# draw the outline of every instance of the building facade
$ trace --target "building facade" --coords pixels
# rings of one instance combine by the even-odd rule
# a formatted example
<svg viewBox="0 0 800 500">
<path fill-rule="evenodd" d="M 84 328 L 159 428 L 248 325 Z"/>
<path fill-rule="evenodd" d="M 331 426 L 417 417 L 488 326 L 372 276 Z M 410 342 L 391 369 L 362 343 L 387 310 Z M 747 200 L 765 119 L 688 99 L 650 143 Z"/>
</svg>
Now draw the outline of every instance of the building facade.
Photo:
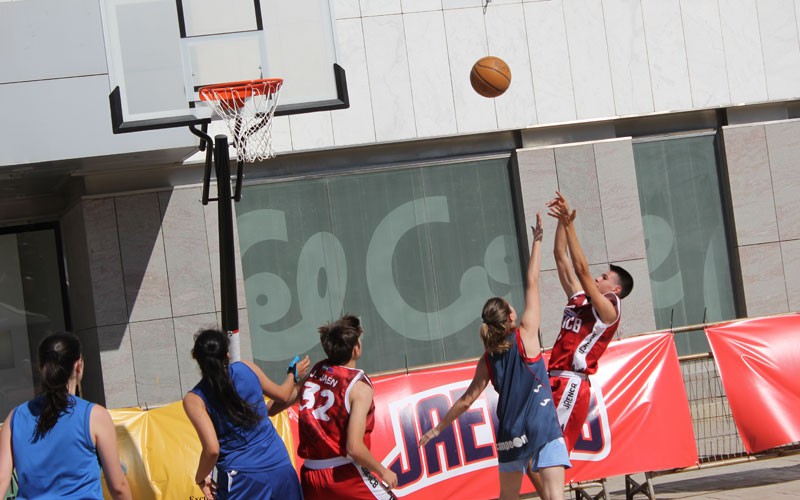
<svg viewBox="0 0 800 500">
<path fill-rule="evenodd" d="M 296 353 L 320 358 L 316 327 L 348 311 L 362 316 L 366 331 L 364 369 L 379 372 L 470 358 L 481 353 L 477 333 L 482 303 L 497 294 L 521 308 L 531 223 L 558 189 L 578 211 L 577 229 L 593 271 L 615 262 L 632 272 L 637 286 L 623 306 L 622 336 L 686 325 L 796 311 L 800 306 L 800 172 L 795 162 L 800 124 L 800 10 L 792 0 L 492 0 L 336 0 L 335 7 L 339 62 L 347 70 L 349 109 L 278 117 L 273 126 L 277 158 L 247 166 L 243 200 L 236 205 L 238 296 L 243 353 L 277 377 Z M 0 157 L 0 303 L 0 410 L 5 411 L 34 394 L 36 343 L 51 330 L 70 329 L 82 337 L 87 363 L 84 394 L 110 407 L 159 405 L 179 399 L 199 378 L 190 351 L 194 331 L 220 322 L 217 206 L 201 204 L 202 154 L 197 153 L 197 139 L 184 128 L 112 135 L 108 104 L 109 87 L 98 0 L 26 0 L 0 2 L 0 42 L 11 49 L 0 52 L 0 102 L 5 110 Z M 546 217 L 542 272 L 542 340 L 548 348 L 555 339 L 564 302 L 550 250 L 555 223 Z M 470 88 L 468 73 L 475 60 L 489 53 L 504 58 L 512 69 L 512 87 L 498 99 L 483 99 Z M 676 338 L 680 354 L 708 351 L 701 334 Z"/>
</svg>

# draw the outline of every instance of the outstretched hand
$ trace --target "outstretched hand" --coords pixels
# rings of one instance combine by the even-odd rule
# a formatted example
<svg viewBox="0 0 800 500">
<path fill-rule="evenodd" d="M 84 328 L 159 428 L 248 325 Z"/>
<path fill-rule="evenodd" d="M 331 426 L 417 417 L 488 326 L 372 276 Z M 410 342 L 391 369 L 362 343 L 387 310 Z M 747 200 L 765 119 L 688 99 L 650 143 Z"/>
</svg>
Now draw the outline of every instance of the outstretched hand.
<svg viewBox="0 0 800 500">
<path fill-rule="evenodd" d="M 543 231 L 541 213 L 537 211 L 536 216 L 536 226 L 531 226 L 533 237 L 534 242 L 538 241 L 541 242 L 543 238 Z"/>
<path fill-rule="evenodd" d="M 548 215 L 559 220 L 563 224 L 569 224 L 575 219 L 577 212 L 576 210 L 570 210 L 570 206 L 564 196 L 560 192 L 556 191 L 556 198 L 548 202 L 547 205 L 549 210 Z"/>
<path fill-rule="evenodd" d="M 559 191 L 555 191 L 556 197 L 546 203 L 546 206 L 549 208 L 557 204 L 561 204 L 565 206 L 569 211 L 569 205 L 566 199 L 563 194 Z"/>
</svg>

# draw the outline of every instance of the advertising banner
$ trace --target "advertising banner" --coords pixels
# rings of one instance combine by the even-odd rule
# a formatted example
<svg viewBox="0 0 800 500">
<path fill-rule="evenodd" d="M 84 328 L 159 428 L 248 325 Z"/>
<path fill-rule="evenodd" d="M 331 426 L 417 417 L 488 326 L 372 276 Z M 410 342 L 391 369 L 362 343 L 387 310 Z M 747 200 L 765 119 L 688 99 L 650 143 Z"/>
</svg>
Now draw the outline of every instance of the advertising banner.
<svg viewBox="0 0 800 500">
<path fill-rule="evenodd" d="M 467 388 L 473 376 L 476 361 L 374 378 L 376 411 L 376 423 L 372 438 L 372 453 L 398 475 L 398 488 L 394 491 L 399 497 L 417 499 L 461 498 L 469 491 L 469 499 L 495 498 L 499 492 L 495 440 L 497 394 L 490 385 L 478 400 L 447 430 L 423 449 L 417 446 L 419 436 L 431 427 L 434 416 L 443 416 L 452 404 Z M 698 463 L 691 418 L 672 336 L 666 333 L 638 337 L 612 342 L 602 359 L 600 372 L 591 378 L 593 393 L 592 409 L 584 427 L 584 433 L 571 457 L 573 468 L 567 471 L 567 480 L 580 481 L 630 473 L 686 467 Z M 523 492 L 533 491 L 525 479 Z"/>
<path fill-rule="evenodd" d="M 417 445 L 420 435 L 430 427 L 436 415 L 442 416 L 470 384 L 477 360 L 457 364 L 374 378 L 376 413 L 376 423 L 372 438 L 372 452 L 385 465 L 397 473 L 400 483 L 395 491 L 398 497 L 415 499 L 467 498 L 476 499 L 496 498 L 499 491 L 495 442 L 497 395 L 490 385 L 478 400 L 447 430 L 421 450 Z M 671 334 L 654 334 L 612 342 L 602 359 L 600 371 L 591 377 L 592 393 L 591 411 L 582 436 L 571 456 L 573 467 L 567 471 L 567 481 L 580 481 L 639 472 L 678 468 L 697 464 L 697 456 L 690 414 Z M 135 499 L 201 500 L 203 496 L 193 479 L 200 453 L 200 444 L 180 402 L 147 411 L 135 408 L 110 410 L 116 426 L 121 461 Z M 271 419 L 296 464 L 297 420 L 296 408 L 291 409 Z M 525 479 L 522 492 L 532 492 L 531 484 Z"/>
<path fill-rule="evenodd" d="M 800 314 L 744 320 L 705 328 L 739 434 L 747 451 L 753 453 L 795 442 L 800 440 L 800 388 L 794 368 L 800 365 Z"/>
<path fill-rule="evenodd" d="M 145 411 L 137 408 L 109 410 L 116 427 L 120 458 L 132 491 L 133 498 L 140 500 L 203 500 L 203 495 L 200 489 L 193 481 L 201 451 L 199 440 L 179 401 L 165 406 Z M 288 416 L 286 412 L 270 418 L 289 451 L 290 457 L 294 457 L 294 445 Z M 104 498 L 111 498 L 107 491 L 104 484 Z"/>
</svg>

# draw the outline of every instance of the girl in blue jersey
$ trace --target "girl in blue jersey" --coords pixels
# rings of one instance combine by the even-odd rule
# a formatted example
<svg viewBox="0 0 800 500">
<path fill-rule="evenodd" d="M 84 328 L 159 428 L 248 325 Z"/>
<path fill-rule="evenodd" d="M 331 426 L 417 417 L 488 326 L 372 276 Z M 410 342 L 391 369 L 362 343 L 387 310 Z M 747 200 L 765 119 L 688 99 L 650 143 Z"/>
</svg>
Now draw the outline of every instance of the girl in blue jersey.
<svg viewBox="0 0 800 500">
<path fill-rule="evenodd" d="M 490 381 L 498 393 L 497 412 L 499 427 L 496 432 L 500 485 L 500 500 L 518 499 L 523 476 L 527 470 L 539 471 L 544 483 L 539 495 L 546 500 L 563 500 L 564 468 L 570 466 L 566 447 L 558 421 L 538 337 L 540 317 L 539 280 L 542 234 L 541 215 L 537 212 L 530 258 L 527 273 L 527 286 L 525 296 L 525 309 L 518 328 L 516 311 L 507 301 L 499 297 L 489 299 L 483 307 L 480 335 L 486 351 L 477 364 L 475 374 L 469 388 L 453 405 L 437 425 L 426 432 L 420 440 L 420 446 L 424 446 L 436 437 L 472 405 Z"/>
<path fill-rule="evenodd" d="M 202 380 L 183 398 L 183 406 L 201 441 L 202 450 L 195 478 L 207 499 L 273 499 L 288 500 L 303 499 L 297 473 L 292 464 L 285 446 L 268 417 L 268 409 L 264 400 L 265 395 L 278 403 L 270 410 L 276 410 L 295 398 L 299 389 L 297 383 L 308 373 L 310 366 L 308 356 L 294 366 L 282 384 L 277 384 L 268 378 L 258 366 L 248 361 L 230 363 L 228 334 L 214 329 L 197 332 L 192 353 L 202 372 Z M 215 465 L 217 469 L 217 483 L 212 482 L 211 473 Z"/>
<path fill-rule="evenodd" d="M 18 479 L 18 499 L 60 498 L 103 499 L 101 480 L 101 467 L 112 498 L 127 500 L 133 498 L 119 460 L 114 424 L 107 409 L 76 396 L 76 390 L 83 376 L 84 366 L 79 340 L 74 335 L 61 333 L 47 336 L 39 346 L 38 351 L 42 388 L 41 395 L 11 411 L 0 432 L 0 493 L 6 493 L 11 479 L 12 469 L 16 468 Z"/>
</svg>

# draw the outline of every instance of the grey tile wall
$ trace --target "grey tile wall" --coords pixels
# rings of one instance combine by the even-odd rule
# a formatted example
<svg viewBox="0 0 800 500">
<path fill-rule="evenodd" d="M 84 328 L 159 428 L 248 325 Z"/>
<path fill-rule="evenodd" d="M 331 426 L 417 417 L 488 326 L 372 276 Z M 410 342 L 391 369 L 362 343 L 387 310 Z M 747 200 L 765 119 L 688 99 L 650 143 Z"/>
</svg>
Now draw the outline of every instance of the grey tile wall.
<svg viewBox="0 0 800 500">
<path fill-rule="evenodd" d="M 560 146 L 555 148 L 555 154 L 558 177 L 559 190 L 565 196 L 571 207 L 577 211 L 577 216 L 574 224 L 580 242 L 589 264 L 608 262 L 608 257 L 605 240 L 605 233 L 602 208 L 598 183 L 598 177 L 593 144 L 584 144 Z"/>
<path fill-rule="evenodd" d="M 89 261 L 89 270 L 91 278 L 91 287 L 89 291 L 93 296 L 95 319 L 95 326 L 106 326 L 126 323 L 128 319 L 128 311 L 125 295 L 122 265 L 119 244 L 116 211 L 113 199 L 89 199 L 82 203 L 83 215 Z"/>
<path fill-rule="evenodd" d="M 139 406 L 146 407 L 174 402 L 182 398 L 178 359 L 173 318 L 156 320 L 139 322 L 129 324 L 135 380 Z"/>
<path fill-rule="evenodd" d="M 788 304 L 780 242 L 739 247 L 739 252 L 742 271 L 742 277 L 748 317 L 753 317 L 788 312 Z"/>
<path fill-rule="evenodd" d="M 101 364 L 102 367 L 106 407 L 113 408 L 139 406 L 139 402 L 133 358 L 133 351 L 130 330 L 127 324 L 97 328 L 96 332 L 99 340 Z"/>
<path fill-rule="evenodd" d="M 624 301 L 621 328 L 623 336 L 652 331 L 655 327 L 649 277 L 631 140 L 623 139 L 563 146 L 522 149 L 516 151 L 526 223 L 533 224 L 536 209 L 540 209 L 545 213 L 544 204 L 553 197 L 555 189 L 560 189 L 578 212 L 576 227 L 582 247 L 590 262 L 592 272 L 596 275 L 606 270 L 609 262 L 621 265 L 633 275 L 636 285 L 633 293 Z M 544 347 L 551 347 L 559 330 L 563 307 L 567 299 L 558 279 L 552 254 L 552 245 L 556 224 L 552 218 L 545 216 L 545 238 L 540 282 L 542 313 L 541 329 Z"/>
<path fill-rule="evenodd" d="M 197 202 L 201 199 L 200 187 L 159 193 L 159 200 L 162 217 L 162 228 L 166 258 L 166 265 L 169 278 L 169 289 L 173 316 L 181 316 L 214 312 L 214 295 L 210 285 L 212 282 L 208 244 L 203 205 Z"/>
<path fill-rule="evenodd" d="M 117 214 L 119 241 L 122 263 L 126 302 L 128 307 L 128 320 L 133 322 L 172 317 L 172 311 L 163 236 L 161 228 L 162 219 L 157 192 L 127 196 L 120 196 L 115 199 Z"/>
<path fill-rule="evenodd" d="M 800 189 L 800 169 L 796 168 L 800 150 L 796 138 L 800 130 L 800 120 L 788 120 L 779 122 L 725 127 L 724 134 L 732 201 L 746 306 L 746 315 L 750 317 L 796 311 L 800 305 L 797 285 L 800 281 L 800 269 L 795 251 L 800 249 L 796 243 L 800 237 L 800 199 L 796 196 Z"/>
<path fill-rule="evenodd" d="M 545 234 L 543 244 L 541 270 L 555 269 L 555 263 L 552 252 L 552 240 L 557 224 L 555 220 L 547 215 L 546 202 L 553 198 L 558 187 L 558 181 L 555 163 L 555 156 L 552 148 L 538 148 L 534 149 L 517 150 L 515 154 L 517 162 L 522 193 L 526 229 L 535 224 L 536 211 L 541 212 Z"/>
<path fill-rule="evenodd" d="M 598 143 L 594 145 L 597 173 L 606 246 L 609 261 L 620 261 L 646 258 L 645 243 L 631 139 L 623 139 Z"/>
<path fill-rule="evenodd" d="M 800 169 L 797 162 L 800 157 L 800 142 L 798 138 L 800 134 L 800 120 L 789 120 L 783 122 L 765 125 L 772 183 L 780 240 L 800 239 L 800 182 Z"/>
<path fill-rule="evenodd" d="M 739 245 L 745 245 L 776 241 L 778 237 L 777 222 L 766 138 L 766 131 L 763 125 L 745 126 L 725 127 L 723 132 L 729 176 L 732 203 L 735 216 L 736 235 Z"/>
<path fill-rule="evenodd" d="M 800 311 L 800 240 L 781 241 L 781 252 L 784 271 L 785 283 L 787 291 L 788 307 L 788 311 Z"/>
<path fill-rule="evenodd" d="M 194 331 L 202 327 L 214 327 L 219 324 L 219 305 L 214 292 L 219 286 L 219 262 L 216 203 L 204 207 L 199 203 L 200 189 L 195 187 L 155 193 L 142 193 L 111 198 L 84 200 L 64 216 L 65 240 L 69 262 L 73 315 L 80 316 L 76 322 L 83 335 L 93 335 L 98 352 L 97 369 L 106 379 L 99 377 L 98 389 L 109 407 L 155 405 L 176 401 L 197 379 L 190 353 Z M 251 359 L 252 353 L 245 309 L 240 308 L 241 347 L 244 358 Z M 245 306 L 241 269 L 237 269 L 237 286 L 240 306 Z M 234 247 L 238 257 L 238 243 L 235 236 Z M 83 226 L 93 228 L 84 233 Z"/>
</svg>

